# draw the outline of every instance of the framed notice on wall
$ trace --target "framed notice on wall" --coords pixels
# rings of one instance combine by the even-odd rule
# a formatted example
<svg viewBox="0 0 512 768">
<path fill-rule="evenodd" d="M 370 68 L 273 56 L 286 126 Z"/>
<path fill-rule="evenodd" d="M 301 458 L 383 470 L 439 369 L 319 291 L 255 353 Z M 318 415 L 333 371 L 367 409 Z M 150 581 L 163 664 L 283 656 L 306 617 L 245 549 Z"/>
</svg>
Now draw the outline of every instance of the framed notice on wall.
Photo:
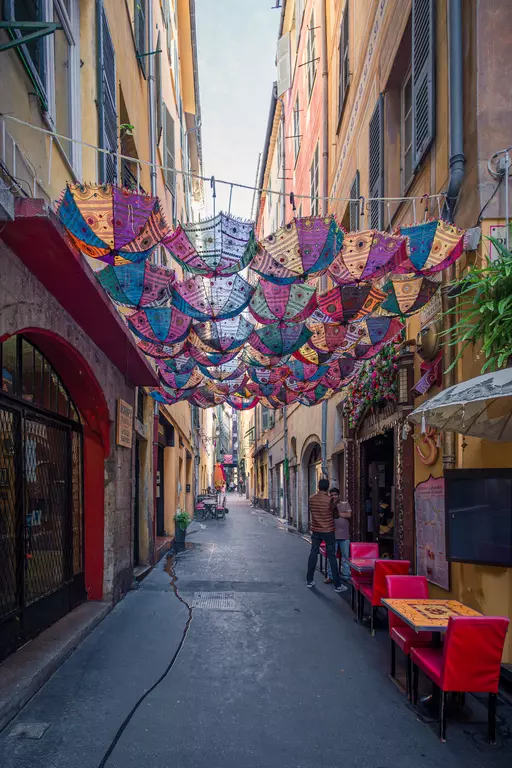
<svg viewBox="0 0 512 768">
<path fill-rule="evenodd" d="M 415 502 L 416 537 L 417 559 L 417 574 L 426 576 L 428 581 L 449 591 L 449 565 L 446 559 L 445 515 L 445 493 L 444 478 L 435 478 L 432 477 L 416 486 L 414 494 Z"/>
<path fill-rule="evenodd" d="M 121 399 L 117 399 L 117 406 L 116 444 L 128 448 L 132 448 L 133 422 L 133 407 L 125 401 Z"/>
</svg>

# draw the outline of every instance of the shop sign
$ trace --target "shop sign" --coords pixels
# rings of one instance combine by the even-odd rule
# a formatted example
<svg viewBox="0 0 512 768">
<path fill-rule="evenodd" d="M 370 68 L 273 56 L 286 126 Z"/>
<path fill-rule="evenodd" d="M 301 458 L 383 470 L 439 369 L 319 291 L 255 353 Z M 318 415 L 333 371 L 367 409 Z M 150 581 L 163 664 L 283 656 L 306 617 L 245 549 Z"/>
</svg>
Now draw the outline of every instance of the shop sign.
<svg viewBox="0 0 512 768">
<path fill-rule="evenodd" d="M 420 311 L 420 325 L 422 328 L 434 319 L 441 313 L 442 309 L 441 291 L 438 290 L 433 297 Z"/>
<path fill-rule="evenodd" d="M 489 235 L 500 243 L 504 248 L 506 245 L 506 225 L 491 225 L 489 229 Z M 495 245 L 491 242 L 489 245 L 489 257 L 491 261 L 497 260 L 500 256 L 499 252 Z M 510 241 L 512 242 L 512 227 L 509 226 L 511 233 Z"/>
<path fill-rule="evenodd" d="M 414 494 L 415 504 L 417 554 L 417 573 L 426 577 L 429 582 L 449 591 L 449 565 L 446 559 L 445 512 L 445 493 L 444 478 L 435 478 L 432 477 L 416 486 Z"/>
<path fill-rule="evenodd" d="M 117 414 L 116 437 L 116 441 L 117 445 L 128 448 L 132 448 L 133 420 L 133 407 L 125 401 L 121 399 L 117 399 Z"/>
</svg>

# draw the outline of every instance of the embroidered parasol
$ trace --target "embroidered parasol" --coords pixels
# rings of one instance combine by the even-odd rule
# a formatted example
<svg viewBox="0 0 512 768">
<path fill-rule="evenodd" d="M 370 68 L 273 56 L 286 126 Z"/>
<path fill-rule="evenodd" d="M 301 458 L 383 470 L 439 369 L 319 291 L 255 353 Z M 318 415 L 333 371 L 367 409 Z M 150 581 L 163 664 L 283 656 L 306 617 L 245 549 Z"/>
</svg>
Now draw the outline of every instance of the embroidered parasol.
<svg viewBox="0 0 512 768">
<path fill-rule="evenodd" d="M 440 287 L 440 283 L 425 277 L 409 278 L 404 279 L 399 277 L 392 278 L 383 287 L 383 291 L 387 294 L 387 298 L 381 303 L 381 309 L 393 314 L 403 317 L 414 314 L 420 310 L 429 302 Z"/>
<path fill-rule="evenodd" d="M 139 308 L 157 306 L 169 300 L 171 294 L 170 288 L 175 279 L 175 272 L 165 267 L 155 265 L 147 260 L 141 263 L 118 266 L 108 266 L 95 273 L 98 280 L 106 292 L 115 303 L 128 307 Z"/>
<path fill-rule="evenodd" d="M 172 287 L 173 304 L 182 312 L 197 320 L 225 320 L 240 315 L 250 302 L 255 289 L 240 276 L 236 276 L 214 278 L 208 281 L 199 276 L 194 276 L 182 282 L 176 282 Z"/>
<path fill-rule="evenodd" d="M 340 285 L 350 285 L 362 281 L 374 280 L 383 276 L 387 273 L 396 271 L 407 259 L 407 238 L 402 235 L 393 235 L 375 230 L 368 230 L 360 232 L 352 232 L 345 235 L 342 250 L 330 266 L 329 273 L 333 280 Z"/>
<path fill-rule="evenodd" d="M 254 408 L 259 403 L 260 399 L 256 396 L 246 397 L 241 397 L 236 395 L 232 395 L 225 398 L 227 399 L 224 401 L 235 410 L 249 410 Z"/>
<path fill-rule="evenodd" d="M 284 323 L 296 323 L 305 321 L 317 307 L 316 296 L 316 287 L 303 284 L 280 285 L 261 279 L 252 298 L 249 309 L 257 321 L 265 325 L 277 322 Z"/>
<path fill-rule="evenodd" d="M 139 310 L 128 317 L 128 326 L 140 339 L 157 344 L 171 344 L 182 341 L 188 336 L 191 319 L 174 307 L 159 307 Z"/>
<path fill-rule="evenodd" d="M 253 223 L 244 221 L 224 213 L 220 213 L 216 217 L 183 226 L 178 226 L 177 230 L 164 239 L 163 244 L 186 271 L 207 277 L 226 276 L 242 271 L 251 261 L 258 247 L 255 239 Z"/>
<path fill-rule="evenodd" d="M 403 272 L 415 272 L 424 276 L 432 275 L 445 269 L 457 260 L 464 250 L 464 232 L 446 221 L 440 219 L 398 229 L 400 234 L 408 238 L 409 258 L 398 271 Z"/>
<path fill-rule="evenodd" d="M 196 368 L 189 372 L 181 373 L 175 373 L 170 371 L 163 365 L 159 363 L 159 378 L 165 386 L 178 390 L 189 390 L 197 387 L 201 385 L 203 381 L 203 377 L 200 371 Z"/>
<path fill-rule="evenodd" d="M 204 351 L 223 353 L 239 350 L 242 346 L 250 340 L 251 336 L 256 327 L 246 319 L 243 315 L 239 316 L 231 319 L 216 321 L 208 321 L 201 323 L 197 323 L 193 325 L 193 331 L 204 347 Z"/>
<path fill-rule="evenodd" d="M 281 356 L 290 355 L 306 343 L 311 336 L 311 332 L 305 325 L 297 324 L 287 326 L 283 326 L 279 324 L 272 324 L 255 331 L 255 338 L 251 343 L 252 347 L 264 355 L 277 356 Z"/>
<path fill-rule="evenodd" d="M 320 311 L 333 321 L 339 323 L 354 322 L 363 318 L 375 310 L 382 302 L 386 298 L 386 294 L 376 287 L 370 284 L 363 284 L 356 286 L 337 286 L 323 293 L 318 296 L 318 306 Z"/>
<path fill-rule="evenodd" d="M 139 338 L 136 342 L 138 348 L 146 355 L 152 358 L 159 359 L 170 358 L 180 354 L 183 350 L 187 340 L 168 345 L 141 340 Z"/>
<path fill-rule="evenodd" d="M 108 184 L 103 186 L 91 185 L 75 185 L 67 187 L 60 201 L 57 212 L 60 220 L 79 249 L 89 257 L 116 266 L 144 261 L 169 231 L 160 207 L 158 198 L 139 194 Z"/>
</svg>

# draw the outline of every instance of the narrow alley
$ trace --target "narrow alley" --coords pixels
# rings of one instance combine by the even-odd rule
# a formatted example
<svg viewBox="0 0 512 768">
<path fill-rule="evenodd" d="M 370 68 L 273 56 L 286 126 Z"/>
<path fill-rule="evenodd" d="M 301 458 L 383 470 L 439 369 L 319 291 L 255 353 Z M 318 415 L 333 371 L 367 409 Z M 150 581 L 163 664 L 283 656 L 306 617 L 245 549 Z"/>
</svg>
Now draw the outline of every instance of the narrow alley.
<svg viewBox="0 0 512 768">
<path fill-rule="evenodd" d="M 455 768 L 499 768 L 511 765 L 510 739 L 492 749 L 485 741 L 485 709 L 473 698 L 466 711 L 473 713 L 473 722 L 450 721 L 448 744 L 442 745 L 436 737 L 436 726 L 423 722 L 388 676 L 389 651 L 384 621 L 376 638 L 354 621 L 347 592 L 340 598 L 317 571 L 315 590 L 305 588 L 305 569 L 309 546 L 300 534 L 288 532 L 284 521 L 251 507 L 247 501 L 234 494 L 228 496 L 229 513 L 224 521 L 210 520 L 189 535 L 187 549 L 174 558 L 164 558 L 136 590 L 128 594 L 80 646 L 0 736 L 0 763 L 3 768 L 128 768 L 232 766 L 239 768 L 314 768 L 344 764 L 356 768 L 432 768 L 445 765 Z M 44 724 L 40 739 L 13 737 L 21 725 Z"/>
</svg>

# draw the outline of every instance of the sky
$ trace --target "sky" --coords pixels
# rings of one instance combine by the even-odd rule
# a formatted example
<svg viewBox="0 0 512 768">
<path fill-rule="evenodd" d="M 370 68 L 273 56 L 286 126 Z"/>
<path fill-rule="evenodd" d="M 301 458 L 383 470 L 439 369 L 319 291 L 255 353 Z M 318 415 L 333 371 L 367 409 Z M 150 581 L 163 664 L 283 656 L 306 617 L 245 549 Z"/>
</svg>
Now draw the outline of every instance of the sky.
<svg viewBox="0 0 512 768">
<path fill-rule="evenodd" d="M 196 16 L 199 80 L 202 121 L 201 133 L 202 137 L 204 175 L 254 186 L 259 152 L 263 152 L 273 84 L 277 73 L 275 61 L 281 9 L 273 10 L 276 0 L 196 0 Z M 250 218 L 253 192 L 234 188 L 232 193 L 231 212 L 243 218 Z M 228 210 L 229 187 L 216 183 L 216 212 Z M 206 215 L 213 215 L 213 203 L 209 183 L 205 183 Z"/>
</svg>

